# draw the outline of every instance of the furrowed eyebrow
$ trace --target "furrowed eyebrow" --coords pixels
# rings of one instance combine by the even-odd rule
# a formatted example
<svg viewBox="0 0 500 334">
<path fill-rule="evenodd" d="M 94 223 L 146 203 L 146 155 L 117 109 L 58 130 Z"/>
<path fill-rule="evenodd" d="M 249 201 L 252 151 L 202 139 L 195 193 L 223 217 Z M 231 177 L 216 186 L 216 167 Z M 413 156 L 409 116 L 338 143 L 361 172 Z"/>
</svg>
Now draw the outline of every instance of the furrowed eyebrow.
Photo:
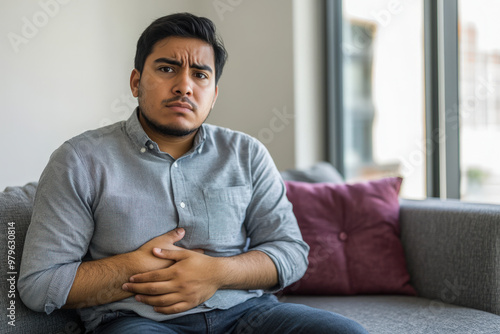
<svg viewBox="0 0 500 334">
<path fill-rule="evenodd" d="M 159 58 L 155 60 L 154 63 L 166 63 L 171 65 L 182 66 L 182 62 L 179 61 L 174 59 L 164 58 Z"/>
<path fill-rule="evenodd" d="M 207 65 L 193 64 L 192 63 L 191 67 L 199 70 L 203 70 L 208 71 L 208 72 L 213 73 L 212 69 L 211 67 Z"/>
<path fill-rule="evenodd" d="M 177 66 L 182 66 L 182 62 L 175 59 L 166 58 L 162 57 L 155 60 L 154 63 L 160 64 L 158 63 L 164 63 Z M 207 65 L 197 64 L 193 64 L 189 66 L 191 67 L 199 70 L 203 70 L 213 73 L 213 71 L 211 67 Z"/>
<path fill-rule="evenodd" d="M 155 64 L 161 64 L 163 63 L 178 66 L 182 66 L 182 62 L 176 59 L 166 58 L 159 58 L 154 61 Z M 207 65 L 196 64 L 192 64 L 191 67 L 194 68 L 198 70 L 207 71 L 211 73 L 213 73 L 213 71 L 211 67 Z"/>
</svg>

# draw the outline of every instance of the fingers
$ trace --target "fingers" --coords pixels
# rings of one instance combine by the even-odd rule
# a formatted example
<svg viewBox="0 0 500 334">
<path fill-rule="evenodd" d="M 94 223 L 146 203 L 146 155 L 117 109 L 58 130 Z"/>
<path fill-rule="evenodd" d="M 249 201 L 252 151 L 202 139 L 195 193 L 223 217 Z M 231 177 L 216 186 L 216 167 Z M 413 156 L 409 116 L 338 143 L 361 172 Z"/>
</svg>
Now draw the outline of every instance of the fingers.
<svg viewBox="0 0 500 334">
<path fill-rule="evenodd" d="M 168 282 L 164 281 L 158 281 L 160 282 L 140 283 L 124 283 L 121 288 L 126 291 L 131 292 L 135 294 L 143 294 L 151 296 L 167 294 L 168 293 L 177 292 L 173 285 Z"/>
<path fill-rule="evenodd" d="M 160 241 L 162 244 L 165 243 L 168 245 L 173 244 L 176 242 L 180 241 L 185 235 L 185 230 L 182 228 L 177 228 L 175 229 L 170 231 L 156 238 L 157 239 L 159 239 L 156 241 Z"/>
<path fill-rule="evenodd" d="M 153 248 L 153 253 L 156 257 L 166 259 L 168 259 L 175 260 L 171 258 L 174 257 L 174 254 L 170 254 L 173 253 L 168 250 L 159 248 L 154 247 L 156 248 Z"/>
<path fill-rule="evenodd" d="M 163 268 L 142 273 L 134 275 L 129 278 L 129 281 L 135 283 L 152 282 L 156 282 L 165 281 L 173 278 L 176 271 L 169 270 L 170 266 Z M 179 261 L 183 260 L 196 253 L 191 251 L 190 251 L 179 248 L 179 250 L 170 250 L 157 248 L 153 248 L 153 253 L 156 257 L 167 260 L 172 261 L 174 264 Z"/>
<path fill-rule="evenodd" d="M 170 272 L 164 269 L 158 269 L 160 270 L 156 270 L 132 276 L 129 279 L 130 282 L 135 283 L 158 282 L 161 282 L 166 281 L 172 279 L 172 276 Z"/>
<path fill-rule="evenodd" d="M 158 248 L 159 247 L 155 247 L 154 249 L 153 247 L 153 253 L 156 257 L 175 261 L 179 261 L 187 258 L 187 257 L 192 254 L 186 253 L 192 251 L 200 254 L 204 254 L 204 251 L 200 249 L 188 250 L 183 249 L 179 247 L 179 248 L 175 250 Z"/>
<path fill-rule="evenodd" d="M 191 309 L 198 304 L 187 301 L 184 295 L 180 293 L 173 292 L 168 294 L 158 295 L 136 295 L 135 298 L 137 301 L 154 307 L 155 312 L 167 314 L 171 314 L 180 313 Z"/>
<path fill-rule="evenodd" d="M 182 228 L 177 228 L 154 238 L 149 241 L 140 247 L 147 252 L 151 252 L 151 249 L 156 247 L 157 248 L 176 250 L 184 249 L 175 245 L 175 243 L 181 240 L 185 235 L 185 230 Z"/>
<path fill-rule="evenodd" d="M 156 246 L 153 250 L 154 255 L 155 255 L 160 258 L 165 259 L 169 259 L 173 260 L 172 256 L 174 256 L 168 249 L 156 248 Z M 189 249 L 190 251 L 195 252 L 201 254 L 205 254 L 205 252 L 203 249 L 199 248 L 194 248 L 196 249 Z M 185 258 L 186 257 L 183 257 L 179 259 L 181 260 Z"/>
<path fill-rule="evenodd" d="M 122 288 L 130 292 L 139 293 L 134 298 L 139 302 L 153 306 L 156 312 L 167 314 L 172 314 L 186 311 L 196 306 L 197 305 L 186 301 L 186 297 L 182 293 L 176 292 L 174 287 L 165 282 L 157 282 L 155 283 L 133 284 L 125 283 Z"/>
</svg>

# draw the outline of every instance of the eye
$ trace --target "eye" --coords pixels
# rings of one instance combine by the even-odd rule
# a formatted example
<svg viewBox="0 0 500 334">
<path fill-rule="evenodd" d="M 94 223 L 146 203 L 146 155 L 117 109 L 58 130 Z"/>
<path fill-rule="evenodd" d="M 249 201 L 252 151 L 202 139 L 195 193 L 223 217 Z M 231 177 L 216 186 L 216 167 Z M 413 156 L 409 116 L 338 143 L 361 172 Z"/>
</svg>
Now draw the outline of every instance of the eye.
<svg viewBox="0 0 500 334">
<path fill-rule="evenodd" d="M 161 66 L 163 67 L 159 67 L 158 70 L 162 72 L 169 73 L 173 72 L 174 71 L 172 67 L 168 66 Z"/>
<path fill-rule="evenodd" d="M 205 73 L 199 72 L 198 72 L 194 75 L 198 78 L 203 79 L 208 79 L 208 77 Z"/>
</svg>

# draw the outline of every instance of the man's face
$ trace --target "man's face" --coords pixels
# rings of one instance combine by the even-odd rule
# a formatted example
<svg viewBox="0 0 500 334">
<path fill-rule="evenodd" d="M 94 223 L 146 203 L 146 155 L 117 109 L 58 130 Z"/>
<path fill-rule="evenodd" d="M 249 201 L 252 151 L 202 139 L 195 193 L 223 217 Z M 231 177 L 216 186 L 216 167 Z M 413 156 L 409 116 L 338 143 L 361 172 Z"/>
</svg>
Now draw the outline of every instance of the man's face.
<svg viewBox="0 0 500 334">
<path fill-rule="evenodd" d="M 209 44 L 201 40 L 192 38 L 169 37 L 159 41 L 155 44 L 151 53 L 146 59 L 141 75 L 135 68 L 131 76 L 131 87 L 134 97 L 138 97 L 139 106 L 141 113 L 140 119 L 145 122 L 150 129 L 161 135 L 170 136 L 185 136 L 194 132 L 201 126 L 208 116 L 216 101 L 218 89 L 215 85 L 215 65 L 213 49 Z"/>
</svg>

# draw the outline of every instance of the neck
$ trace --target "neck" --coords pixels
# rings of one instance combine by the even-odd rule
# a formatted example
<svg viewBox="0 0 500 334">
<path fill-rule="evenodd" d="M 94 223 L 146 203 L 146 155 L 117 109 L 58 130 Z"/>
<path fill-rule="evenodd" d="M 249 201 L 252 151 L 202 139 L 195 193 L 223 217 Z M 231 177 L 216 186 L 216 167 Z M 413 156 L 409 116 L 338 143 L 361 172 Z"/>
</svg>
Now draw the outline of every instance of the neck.
<svg viewBox="0 0 500 334">
<path fill-rule="evenodd" d="M 194 139 L 198 131 L 196 131 L 186 136 L 169 136 L 159 133 L 150 127 L 148 125 L 143 119 L 141 114 L 139 112 L 139 120 L 144 130 L 150 139 L 157 143 L 159 147 L 160 151 L 167 153 L 175 159 L 177 159 L 186 153 L 193 147 Z"/>
</svg>

